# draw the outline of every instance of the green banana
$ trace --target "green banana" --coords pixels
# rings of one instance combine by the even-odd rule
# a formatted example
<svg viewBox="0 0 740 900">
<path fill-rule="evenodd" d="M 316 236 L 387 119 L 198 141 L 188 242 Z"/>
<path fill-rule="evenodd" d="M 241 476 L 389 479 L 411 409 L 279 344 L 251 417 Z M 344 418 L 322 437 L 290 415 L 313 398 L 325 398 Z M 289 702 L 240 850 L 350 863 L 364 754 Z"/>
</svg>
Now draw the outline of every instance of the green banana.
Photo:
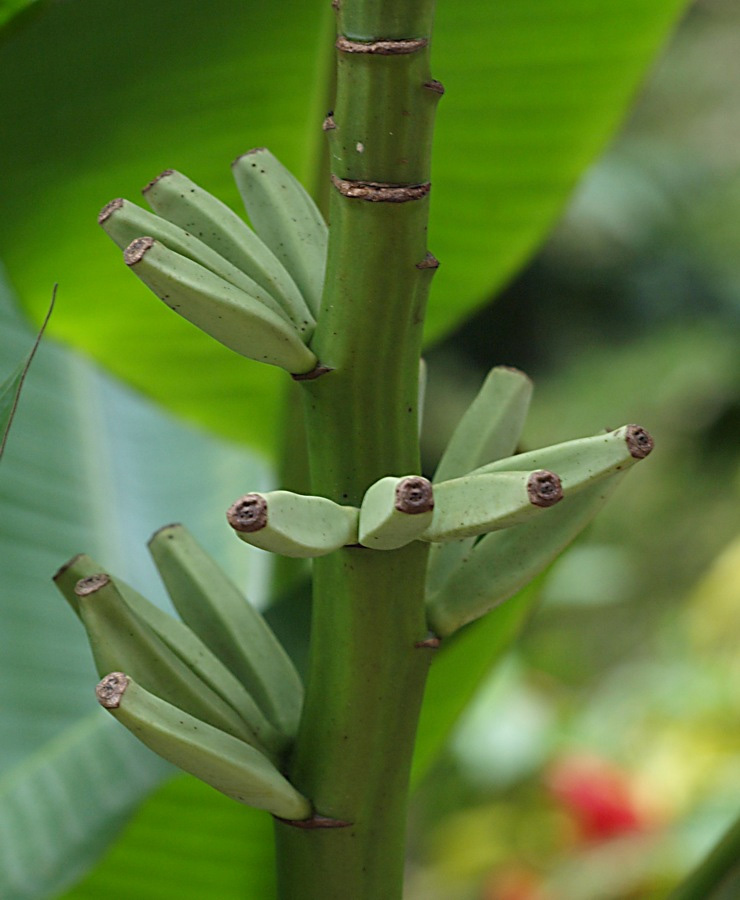
<svg viewBox="0 0 740 900">
<path fill-rule="evenodd" d="M 235 501 L 227 512 L 228 522 L 242 540 L 256 547 L 289 557 L 306 558 L 326 555 L 346 545 L 358 542 L 358 510 L 353 507 L 339 505 L 325 498 L 305 495 L 280 490 L 267 493 L 250 493 Z"/>
<path fill-rule="evenodd" d="M 556 471 L 561 479 L 565 491 L 572 491 L 574 487 L 581 486 L 599 478 L 605 477 L 632 465 L 649 455 L 653 448 L 653 439 L 645 429 L 636 425 L 625 425 L 615 430 L 589 437 L 566 442 L 495 461 L 477 469 L 470 475 L 536 468 L 544 468 Z"/>
<path fill-rule="evenodd" d="M 199 264 L 169 249 L 147 235 L 131 242 L 124 251 L 124 261 L 145 284 L 174 311 L 235 352 L 261 362 L 282 367 L 292 374 L 304 374 L 316 368 L 317 359 L 291 324 L 254 298 Z"/>
<path fill-rule="evenodd" d="M 310 309 L 317 318 L 319 312 L 325 272 L 328 238 L 328 228 L 316 204 L 299 182 L 266 148 L 255 148 L 237 158 L 232 164 L 232 171 L 251 223 L 259 236 L 286 268 L 305 298 Z"/>
<path fill-rule="evenodd" d="M 253 731 L 221 697 L 212 690 L 164 644 L 154 631 L 134 614 L 111 577 L 103 573 L 96 573 L 78 581 L 74 588 L 82 621 L 85 627 L 98 673 L 102 674 L 114 668 L 128 668 L 145 687 L 174 705 L 247 742 L 256 740 Z"/>
<path fill-rule="evenodd" d="M 264 619 L 181 524 L 167 525 L 155 533 L 149 541 L 149 550 L 175 607 L 183 620 L 242 683 L 270 721 L 282 734 L 292 737 L 296 733 L 303 700 L 303 688 L 301 680 L 286 652 Z"/>
<path fill-rule="evenodd" d="M 197 237 L 259 284 L 282 305 L 292 321 L 314 323 L 314 318 L 298 288 L 282 264 L 265 244 L 240 217 L 221 201 L 175 170 L 166 170 L 143 189 L 144 196 L 156 213 Z"/>
<path fill-rule="evenodd" d="M 291 319 L 288 313 L 268 291 L 206 244 L 177 225 L 126 200 L 118 198 L 109 202 L 99 213 L 98 222 L 108 235 L 122 250 L 140 235 L 149 235 L 169 249 L 201 265 L 255 299 L 284 319 L 292 323 L 306 342 L 310 338 L 315 324 L 313 320 L 303 321 L 299 318 Z"/>
<path fill-rule="evenodd" d="M 436 469 L 433 479 L 434 483 L 461 477 L 483 464 L 514 454 L 524 425 L 532 394 L 532 383 L 525 374 L 512 367 L 494 367 L 488 374 L 476 396 L 458 423 Z M 429 553 L 427 576 L 432 583 L 439 583 L 457 564 L 474 543 L 474 537 L 460 540 L 433 544 Z"/>
<path fill-rule="evenodd" d="M 524 373 L 510 367 L 496 367 L 490 371 L 478 393 L 461 418 L 441 458 L 434 475 L 434 483 L 458 478 L 487 463 L 509 456 L 515 452 L 525 421 L 532 393 L 532 383 Z M 521 470 L 534 469 L 540 466 L 522 465 Z"/>
<path fill-rule="evenodd" d="M 439 637 L 449 636 L 466 624 L 478 618 L 516 593 L 547 567 L 575 538 L 588 524 L 605 503 L 625 474 L 621 471 L 595 483 L 573 495 L 567 495 L 561 503 L 524 524 L 487 534 L 470 549 L 457 567 L 441 581 L 427 581 L 427 618 L 430 629 Z"/>
<path fill-rule="evenodd" d="M 542 509 L 561 501 L 563 493 L 559 477 L 554 473 L 543 469 L 532 472 L 520 471 L 473 474 L 434 485 L 435 504 L 432 522 L 418 538 L 427 541 L 452 541 L 485 533 L 518 524 L 531 518 Z"/>
<path fill-rule="evenodd" d="M 391 476 L 380 479 L 369 488 L 363 498 L 359 516 L 358 543 L 370 548 L 380 550 L 390 550 L 399 548 L 418 538 L 431 524 L 434 506 L 434 496 L 431 483 L 423 477 L 413 475 L 400 478 Z"/>
<path fill-rule="evenodd" d="M 211 689 L 235 710 L 250 730 L 252 737 L 249 743 L 277 756 L 287 751 L 288 741 L 266 718 L 250 694 L 234 675 L 184 623 L 160 609 L 120 579 L 114 578 L 114 582 L 126 603 L 140 621 L 151 628 L 167 647 Z M 99 565 L 87 555 L 82 554 L 73 558 L 60 569 L 54 577 L 54 581 L 60 591 L 80 617 L 78 598 L 74 591 L 77 581 L 102 571 Z"/>
<path fill-rule="evenodd" d="M 294 788 L 262 753 L 230 734 L 195 717 L 146 690 L 126 674 L 116 671 L 106 675 L 96 687 L 96 695 L 100 704 L 141 741 L 160 756 L 238 802 L 265 810 L 281 818 L 292 820 L 308 819 L 312 813 L 311 803 Z"/>
</svg>

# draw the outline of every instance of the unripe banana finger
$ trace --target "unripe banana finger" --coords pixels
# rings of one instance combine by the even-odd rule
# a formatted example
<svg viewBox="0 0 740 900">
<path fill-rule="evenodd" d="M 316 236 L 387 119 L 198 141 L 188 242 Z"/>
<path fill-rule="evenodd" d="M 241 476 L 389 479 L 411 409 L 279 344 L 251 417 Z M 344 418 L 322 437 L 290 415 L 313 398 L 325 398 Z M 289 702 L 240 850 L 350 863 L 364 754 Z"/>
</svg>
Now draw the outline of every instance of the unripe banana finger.
<svg viewBox="0 0 740 900">
<path fill-rule="evenodd" d="M 82 579 L 75 585 L 81 619 L 85 627 L 98 673 L 103 674 L 113 668 L 128 668 L 147 689 L 179 707 L 247 742 L 255 742 L 255 736 L 252 731 L 226 702 L 198 678 L 130 608 L 110 576 L 101 572 Z"/>
<path fill-rule="evenodd" d="M 212 558 L 200 546 L 183 526 L 175 524 L 161 529 L 150 538 L 149 549 L 174 606 L 184 621 L 241 682 L 272 724 L 283 734 L 292 737 L 296 734 L 303 701 L 303 688 L 300 677 L 283 647 L 261 615 L 248 601 Z"/>
<path fill-rule="evenodd" d="M 653 448 L 653 439 L 645 429 L 637 425 L 625 425 L 613 431 L 551 446 L 501 459 L 481 467 L 470 475 L 536 468 L 550 469 L 557 472 L 567 493 L 632 466 L 649 455 Z"/>
<path fill-rule="evenodd" d="M 400 478 L 391 476 L 381 479 L 370 487 L 363 497 L 359 515 L 359 543 L 372 549 L 381 550 L 391 550 L 399 548 L 417 539 L 431 524 L 434 506 L 434 497 L 431 482 L 420 476 L 413 475 Z"/>
<path fill-rule="evenodd" d="M 434 483 L 461 477 L 490 462 L 509 456 L 515 452 L 524 425 L 532 394 L 532 383 L 524 373 L 510 367 L 496 367 L 490 371 L 478 393 L 461 418 L 441 458 L 434 475 Z M 543 467 L 525 464 L 518 469 L 525 470 Z"/>
<path fill-rule="evenodd" d="M 541 510 L 561 501 L 563 494 L 560 480 L 555 473 L 543 470 L 532 472 L 509 472 L 474 474 L 435 485 L 435 506 L 431 524 L 419 537 L 426 541 L 453 541 L 512 526 L 528 520 Z"/>
<path fill-rule="evenodd" d="M 325 498 L 298 494 L 287 491 L 274 491 L 265 494 L 255 493 L 247 494 L 235 502 L 226 513 L 228 522 L 242 540 L 256 547 L 289 557 L 306 558 L 326 555 L 346 545 L 356 544 L 358 540 L 358 509 L 339 505 Z"/>
<path fill-rule="evenodd" d="M 197 237 L 259 284 L 279 302 L 293 322 L 312 323 L 315 319 L 299 289 L 283 265 L 266 245 L 239 216 L 221 201 L 175 170 L 166 170 L 143 189 L 144 196 L 155 212 Z"/>
<path fill-rule="evenodd" d="M 281 818 L 300 820 L 309 818 L 312 811 L 310 802 L 294 788 L 262 753 L 235 737 L 197 718 L 146 690 L 126 674 L 116 671 L 105 676 L 96 688 L 96 695 L 101 705 L 148 747 L 165 759 L 238 802 L 265 810 Z"/>
<path fill-rule="evenodd" d="M 600 481 L 573 495 L 566 496 L 563 502 L 526 523 L 488 534 L 470 549 L 457 567 L 441 582 L 429 582 L 427 590 L 427 613 L 429 628 L 440 637 L 448 636 L 511 597 L 545 569 L 575 538 L 608 500 L 625 473 L 621 472 Z"/>
<path fill-rule="evenodd" d="M 303 295 L 314 316 L 318 316 L 323 287 L 328 241 L 328 229 L 316 204 L 298 181 L 265 147 L 248 151 L 232 163 L 232 170 L 250 220 L 259 236 L 286 268 Z"/>
<path fill-rule="evenodd" d="M 235 352 L 255 360 L 283 368 L 292 374 L 310 373 L 316 366 L 317 359 L 304 343 L 291 323 L 213 272 L 146 236 L 135 240 L 124 250 L 124 261 L 143 282 L 172 310 Z"/>
<path fill-rule="evenodd" d="M 312 319 L 308 321 L 294 321 L 273 296 L 255 281 L 202 241 L 173 223 L 126 200 L 118 198 L 108 203 L 99 213 L 98 222 L 112 240 L 123 250 L 140 235 L 149 235 L 169 249 L 201 265 L 261 303 L 287 321 L 292 323 L 306 342 L 310 339 L 315 323 Z"/>
<path fill-rule="evenodd" d="M 115 584 L 130 609 L 145 625 L 149 626 L 170 650 L 206 685 L 222 698 L 242 719 L 253 735 L 251 744 L 279 756 L 287 750 L 289 742 L 267 719 L 251 695 L 235 676 L 196 635 L 187 625 L 156 606 L 120 579 L 114 577 Z M 78 599 L 73 589 L 79 580 L 102 571 L 101 567 L 87 555 L 82 554 L 75 557 L 62 567 L 54 577 L 54 583 L 79 615 Z"/>
</svg>

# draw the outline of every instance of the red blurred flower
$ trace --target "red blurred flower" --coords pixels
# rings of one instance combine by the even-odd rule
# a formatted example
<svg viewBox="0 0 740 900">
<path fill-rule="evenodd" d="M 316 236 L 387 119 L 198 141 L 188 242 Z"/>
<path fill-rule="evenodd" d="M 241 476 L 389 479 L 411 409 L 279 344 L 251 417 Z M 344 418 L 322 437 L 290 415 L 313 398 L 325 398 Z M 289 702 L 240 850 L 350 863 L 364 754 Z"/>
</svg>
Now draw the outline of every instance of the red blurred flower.
<svg viewBox="0 0 740 900">
<path fill-rule="evenodd" d="M 635 783 L 632 777 L 614 765 L 600 758 L 591 756 L 570 756 L 553 765 L 547 779 L 547 786 L 562 807 L 574 821 L 581 841 L 592 843 L 604 841 L 625 834 L 644 831 L 654 824 L 639 798 Z"/>
</svg>

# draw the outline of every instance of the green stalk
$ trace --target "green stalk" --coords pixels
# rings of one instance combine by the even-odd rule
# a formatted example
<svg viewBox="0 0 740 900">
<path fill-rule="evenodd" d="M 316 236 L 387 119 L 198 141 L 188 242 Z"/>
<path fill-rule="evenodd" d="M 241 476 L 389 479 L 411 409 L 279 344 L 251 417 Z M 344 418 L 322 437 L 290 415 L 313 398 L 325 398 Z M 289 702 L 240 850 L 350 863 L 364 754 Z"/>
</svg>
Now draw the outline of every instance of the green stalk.
<svg viewBox="0 0 740 900">
<path fill-rule="evenodd" d="M 669 900 L 708 900 L 716 894 L 726 882 L 737 875 L 740 870 L 740 816 L 732 824 L 716 846 L 680 886 L 670 894 Z"/>
<path fill-rule="evenodd" d="M 335 128 L 328 130 L 332 168 L 329 259 L 321 315 L 311 347 L 331 372 L 304 384 L 312 492 L 358 506 L 366 489 L 380 477 L 420 472 L 417 421 L 418 369 L 426 298 L 436 262 L 427 255 L 428 184 L 433 118 L 440 91 L 429 72 L 428 46 L 434 2 L 342 0 L 340 8 Z M 314 561 L 314 605 L 306 702 L 290 771 L 291 781 L 313 801 L 317 815 L 333 820 L 338 827 L 305 828 L 276 823 L 279 896 L 285 900 L 394 900 L 402 895 L 405 825 L 409 772 L 424 684 L 432 650 L 414 646 L 428 637 L 423 603 L 427 547 L 418 542 L 395 552 L 348 549 Z M 384 53 L 362 53 L 350 41 L 391 41 Z M 392 42 L 423 39 L 399 52 Z M 350 196 L 357 188 L 372 200 Z"/>
</svg>

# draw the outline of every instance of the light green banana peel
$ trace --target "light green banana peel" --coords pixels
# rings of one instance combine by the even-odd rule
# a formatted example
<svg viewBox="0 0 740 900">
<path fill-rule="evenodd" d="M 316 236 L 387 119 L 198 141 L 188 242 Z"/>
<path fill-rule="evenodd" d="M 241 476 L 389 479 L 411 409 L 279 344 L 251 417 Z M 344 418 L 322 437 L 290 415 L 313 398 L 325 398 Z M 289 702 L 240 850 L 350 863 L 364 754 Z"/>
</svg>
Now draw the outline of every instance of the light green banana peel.
<svg viewBox="0 0 740 900">
<path fill-rule="evenodd" d="M 300 794 L 262 753 L 237 738 L 191 715 L 143 688 L 123 672 L 113 672 L 106 675 L 96 686 L 96 695 L 100 704 L 154 752 L 238 802 L 265 810 L 283 819 L 304 820 L 312 815 L 311 803 Z"/>
<path fill-rule="evenodd" d="M 175 607 L 182 619 L 244 686 L 270 722 L 283 736 L 292 737 L 297 729 L 303 701 L 303 685 L 294 665 L 265 620 L 183 525 L 173 524 L 158 530 L 149 541 L 149 550 Z"/>
<path fill-rule="evenodd" d="M 328 229 L 318 208 L 309 194 L 291 173 L 265 148 L 255 148 L 237 158 L 232 164 L 232 171 L 250 220 L 258 235 L 285 267 L 296 283 L 314 316 L 318 317 L 323 286 L 328 240 Z"/>
<path fill-rule="evenodd" d="M 358 540 L 358 510 L 350 506 L 342 506 L 322 497 L 304 495 L 286 491 L 246 494 L 233 503 L 227 512 L 227 520 L 240 539 L 256 547 L 289 557 L 306 558 L 327 555 L 346 545 L 356 544 Z"/>
</svg>

